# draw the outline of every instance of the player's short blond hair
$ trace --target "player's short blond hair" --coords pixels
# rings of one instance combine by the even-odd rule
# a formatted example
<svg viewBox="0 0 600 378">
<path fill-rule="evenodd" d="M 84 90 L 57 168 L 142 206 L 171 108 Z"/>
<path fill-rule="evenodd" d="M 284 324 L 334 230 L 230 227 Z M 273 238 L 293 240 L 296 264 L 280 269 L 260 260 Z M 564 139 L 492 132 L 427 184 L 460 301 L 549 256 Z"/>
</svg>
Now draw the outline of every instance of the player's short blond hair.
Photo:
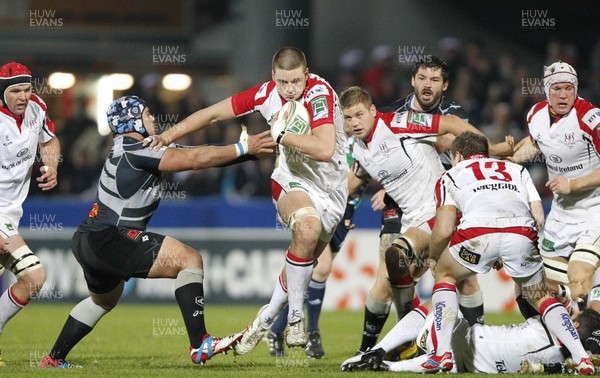
<svg viewBox="0 0 600 378">
<path fill-rule="evenodd" d="M 275 69 L 292 70 L 297 68 L 301 68 L 303 69 L 307 67 L 307 62 L 306 58 L 304 54 L 300 49 L 293 47 L 283 47 L 274 54 L 272 61 L 272 66 L 273 72 Z"/>
<path fill-rule="evenodd" d="M 372 104 L 372 100 L 371 96 L 368 91 L 358 86 L 352 86 L 343 91 L 340 96 L 340 104 L 343 109 L 349 108 L 359 104 L 364 104 L 368 109 Z"/>
</svg>

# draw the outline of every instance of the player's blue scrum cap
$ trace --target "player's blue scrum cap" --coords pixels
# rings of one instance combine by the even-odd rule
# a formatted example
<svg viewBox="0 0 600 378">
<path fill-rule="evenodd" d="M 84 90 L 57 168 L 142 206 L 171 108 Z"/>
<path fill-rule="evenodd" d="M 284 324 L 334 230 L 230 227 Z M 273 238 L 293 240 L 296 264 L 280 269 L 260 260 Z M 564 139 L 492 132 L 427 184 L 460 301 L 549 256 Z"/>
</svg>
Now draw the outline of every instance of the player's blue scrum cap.
<svg viewBox="0 0 600 378">
<path fill-rule="evenodd" d="M 32 76 L 30 71 L 22 64 L 13 62 L 3 65 L 0 69 L 0 90 L 4 107 L 6 107 L 6 99 L 5 94 L 7 89 L 14 86 L 25 84 L 31 84 L 31 80 Z"/>
<path fill-rule="evenodd" d="M 113 134 L 123 134 L 133 132 L 137 132 L 146 137 L 149 135 L 143 124 L 142 117 L 142 113 L 147 106 L 144 100 L 136 96 L 129 95 L 127 96 L 123 96 L 113 101 L 109 106 L 107 112 L 107 118 L 108 124 Z"/>
</svg>

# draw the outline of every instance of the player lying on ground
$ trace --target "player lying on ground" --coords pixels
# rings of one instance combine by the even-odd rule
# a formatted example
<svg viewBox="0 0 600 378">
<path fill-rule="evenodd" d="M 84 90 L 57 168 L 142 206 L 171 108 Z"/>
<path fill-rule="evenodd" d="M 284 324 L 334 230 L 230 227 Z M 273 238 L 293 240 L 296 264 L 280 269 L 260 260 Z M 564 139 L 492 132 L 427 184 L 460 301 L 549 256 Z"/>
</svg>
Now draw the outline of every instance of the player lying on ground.
<svg viewBox="0 0 600 378">
<path fill-rule="evenodd" d="M 522 323 L 514 325 L 487 325 L 477 324 L 470 326 L 462 316 L 456 319 L 452 335 L 452 349 L 454 360 L 454 366 L 451 372 L 496 373 L 515 373 L 521 371 L 530 373 L 566 369 L 574 364 L 568 360 L 568 350 L 562 346 L 556 337 L 552 336 L 538 316 L 532 316 Z M 372 370 L 386 370 L 398 372 L 427 372 L 422 366 L 434 349 L 431 331 L 436 314 L 431 311 L 431 300 L 409 312 L 384 338 L 369 351 L 361 355 L 353 356 L 342 363 L 341 371 Z M 600 328 L 600 314 L 592 308 L 587 308 L 574 323 L 586 347 L 590 346 L 592 353 L 600 353 L 600 345 L 593 334 Z M 404 343 L 415 340 L 421 355 L 412 359 L 395 362 L 383 361 L 383 355 Z"/>
<path fill-rule="evenodd" d="M 102 317 L 116 306 L 124 287 L 124 282 L 132 277 L 145 278 L 175 278 L 175 296 L 181 311 L 189 338 L 191 359 L 195 363 L 203 364 L 215 354 L 226 352 L 241 338 L 241 333 L 223 338 L 213 337 L 207 332 L 204 319 L 203 260 L 199 252 L 173 238 L 146 231 L 147 225 L 158 206 L 165 186 L 162 172 L 176 172 L 217 166 L 244 159 L 245 154 L 271 153 L 275 145 L 267 132 L 248 136 L 244 129 L 239 144 L 223 146 L 204 146 L 192 148 L 164 147 L 153 150 L 142 145 L 142 140 L 154 134 L 154 119 L 143 100 L 135 96 L 125 96 L 114 101 L 107 110 L 108 122 L 114 137 L 114 145 L 105 163 L 98 186 L 97 200 L 87 219 L 81 223 L 73 237 L 71 246 L 74 255 L 83 269 L 90 295 L 73 308 L 54 346 L 39 367 L 74 367 L 65 361 L 66 356 L 75 345 L 88 334 Z"/>
</svg>

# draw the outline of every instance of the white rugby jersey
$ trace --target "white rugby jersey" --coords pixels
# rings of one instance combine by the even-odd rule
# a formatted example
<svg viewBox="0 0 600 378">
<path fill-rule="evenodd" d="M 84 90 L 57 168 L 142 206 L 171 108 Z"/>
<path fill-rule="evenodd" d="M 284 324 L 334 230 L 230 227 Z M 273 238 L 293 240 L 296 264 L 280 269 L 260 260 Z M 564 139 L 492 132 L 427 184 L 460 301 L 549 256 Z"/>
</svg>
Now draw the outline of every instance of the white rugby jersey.
<svg viewBox="0 0 600 378">
<path fill-rule="evenodd" d="M 549 101 L 543 101 L 533 106 L 529 112 L 527 118 L 531 140 L 540 150 L 546 159 L 546 164 L 549 177 L 562 176 L 569 178 L 576 178 L 589 174 L 596 169 L 600 168 L 600 127 L 600 110 L 578 96 L 571 111 L 563 116 L 558 116 L 551 125 Z M 567 223 L 571 221 L 576 222 L 593 217 L 600 217 L 600 188 L 581 190 L 564 195 L 554 194 L 551 210 L 557 218 Z"/>
<path fill-rule="evenodd" d="M 415 221 L 420 222 L 431 219 L 435 214 L 434 188 L 436 182 L 444 170 L 437 153 L 427 153 L 433 148 L 420 140 L 429 138 L 437 136 L 439 125 L 439 115 L 423 114 L 411 112 L 397 113 L 382 113 L 378 112 L 372 130 L 366 141 L 358 139 L 354 145 L 353 154 L 355 161 L 353 168 L 356 175 L 362 178 L 368 176 L 378 181 L 403 212 L 402 223 L 402 229 L 416 225 Z"/>
<path fill-rule="evenodd" d="M 519 371 L 521 360 L 530 359 L 547 363 L 556 363 L 564 361 L 559 342 L 547 329 L 539 318 L 539 316 L 535 316 L 522 323 L 513 325 L 483 325 L 479 324 L 469 327 L 467 321 L 463 318 L 457 318 L 453 332 L 451 345 L 456 367 L 459 372 L 494 373 L 515 373 Z M 433 323 L 433 312 L 430 312 L 416 340 L 418 346 L 423 350 L 430 353 L 434 350 L 430 331 Z"/>
<path fill-rule="evenodd" d="M 463 229 L 475 227 L 493 227 L 494 225 L 503 227 L 520 226 L 533 227 L 534 223 L 530 208 L 530 202 L 539 201 L 540 197 L 528 172 L 523 166 L 506 161 L 485 157 L 481 155 L 474 155 L 460 162 L 442 175 L 436 184 L 435 195 L 437 207 L 452 205 L 462 212 L 459 228 Z"/>
<path fill-rule="evenodd" d="M 279 145 L 279 164 L 275 171 L 282 170 L 294 176 L 300 177 L 309 182 L 318 190 L 329 192 L 347 184 L 347 174 L 349 169 L 344 150 L 344 143 L 346 139 L 343 128 L 344 121 L 337 95 L 330 85 L 322 78 L 314 74 L 310 74 L 302 97 L 299 101 L 304 104 L 310 116 L 310 127 L 314 129 L 324 124 L 334 124 L 336 129 L 336 144 L 333 156 L 329 162 L 321 162 L 313 160 L 297 152 L 292 148 Z M 232 96 L 232 107 L 236 116 L 240 116 L 253 112 L 260 112 L 270 126 L 274 116 L 282 107 L 286 100 L 278 94 L 275 82 L 271 81 L 261 84 Z"/>
<path fill-rule="evenodd" d="M 39 143 L 49 142 L 54 136 L 55 128 L 54 123 L 48 117 L 46 104 L 36 95 L 32 94 L 23 116 L 16 116 L 5 107 L 0 106 L 0 138 L 2 145 L 0 149 L 0 213 L 7 216 L 13 221 L 18 223 L 23 213 L 22 204 L 28 195 L 31 173 L 31 168 L 34 163 Z"/>
</svg>

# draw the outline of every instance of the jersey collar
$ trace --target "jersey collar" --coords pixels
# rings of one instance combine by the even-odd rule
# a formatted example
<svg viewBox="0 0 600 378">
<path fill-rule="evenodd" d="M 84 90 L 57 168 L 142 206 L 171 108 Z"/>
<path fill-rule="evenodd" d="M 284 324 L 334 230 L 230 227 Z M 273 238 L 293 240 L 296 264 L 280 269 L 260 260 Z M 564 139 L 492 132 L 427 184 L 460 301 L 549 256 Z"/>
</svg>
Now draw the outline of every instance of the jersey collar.
<svg viewBox="0 0 600 378">
<path fill-rule="evenodd" d="M 14 119 L 19 130 L 20 132 L 21 130 L 21 128 L 24 117 L 24 113 L 23 115 L 16 115 L 14 114 L 4 106 L 0 106 L 0 112 L 1 112 L 10 117 Z"/>
<path fill-rule="evenodd" d="M 443 97 L 443 94 L 439 99 L 437 104 L 430 109 L 428 110 L 419 110 L 415 109 L 415 106 L 416 96 L 415 92 L 412 92 L 409 96 L 409 104 L 410 110 L 421 113 L 425 113 L 434 114 L 435 110 L 439 107 L 442 101 Z"/>
<path fill-rule="evenodd" d="M 378 112 L 376 112 L 376 116 L 375 117 L 373 126 L 371 130 L 365 143 L 367 144 L 370 143 L 373 137 L 374 133 L 376 129 L 380 119 L 382 119 L 382 113 Z"/>
</svg>

